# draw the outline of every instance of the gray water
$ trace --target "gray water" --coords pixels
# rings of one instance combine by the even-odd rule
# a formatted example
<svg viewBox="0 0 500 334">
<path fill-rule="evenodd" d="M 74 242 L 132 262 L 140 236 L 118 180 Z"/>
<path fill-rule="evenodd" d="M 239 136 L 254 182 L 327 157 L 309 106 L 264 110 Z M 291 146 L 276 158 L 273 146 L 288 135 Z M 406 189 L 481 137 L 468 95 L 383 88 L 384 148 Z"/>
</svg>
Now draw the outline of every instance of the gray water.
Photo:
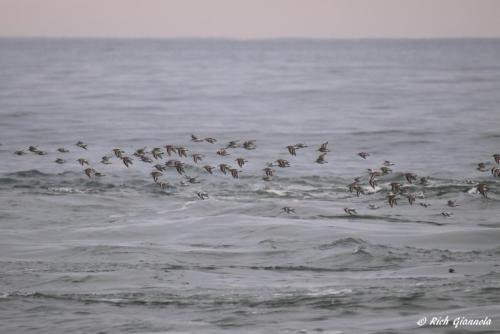
<svg viewBox="0 0 500 334">
<path fill-rule="evenodd" d="M 488 170 L 495 165 L 492 155 L 500 152 L 500 40 L 390 40 L 332 41 L 312 40 L 239 41 L 223 40 L 138 40 L 0 39 L 0 321 L 3 333 L 456 333 L 469 332 L 495 333 L 500 331 L 500 182 Z M 163 190 L 149 176 L 153 166 L 136 158 L 129 169 L 115 156 L 107 166 L 98 162 L 114 148 L 121 148 L 130 156 L 137 148 L 162 148 L 167 144 L 182 145 L 205 156 L 196 166 L 190 158 L 174 157 L 186 163 L 186 174 L 200 177 L 200 184 L 190 184 L 172 168 L 160 178 L 171 185 Z M 237 156 L 248 159 L 238 180 L 215 170 L 212 176 L 200 167 L 224 162 L 234 167 Z M 402 197 L 392 209 L 386 200 L 392 182 L 399 182 L 419 197 L 413 206 Z M 367 184 L 368 168 L 378 169 L 384 160 L 391 160 L 393 173 L 380 177 L 375 191 Z M 231 140 L 256 140 L 256 150 L 228 149 L 229 157 L 214 154 Z M 289 159 L 290 168 L 274 168 L 277 174 L 270 183 L 262 180 L 262 168 L 279 158 Z M 491 326 L 454 328 L 450 321 L 457 317 L 476 319 L 490 317 Z M 450 325 L 417 327 L 418 319 L 449 315 Z M 76 159 L 87 158 L 91 166 L 106 176 L 88 178 Z M 409 184 L 401 174 L 408 171 L 429 179 L 428 185 Z M 315 164 L 320 143 L 329 142 L 326 164 Z M 366 192 L 358 197 L 346 186 L 359 176 Z M 191 142 L 190 135 L 217 138 L 216 144 Z M 489 185 L 488 199 L 474 191 L 478 181 Z M 308 145 L 292 157 L 285 147 L 301 142 Z M 39 156 L 26 150 L 32 144 L 49 154 Z M 487 173 L 476 170 L 478 162 L 486 162 Z M 195 193 L 205 191 L 210 198 L 201 201 Z M 346 215 L 344 207 L 355 208 L 358 215 Z M 89 145 L 87 151 L 74 145 L 80 140 Z M 363 150 L 371 154 L 365 161 L 356 154 Z M 447 200 L 453 200 L 460 206 L 448 208 Z M 54 164 L 55 158 L 64 158 L 66 164 Z M 285 205 L 294 209 L 296 213 L 284 213 Z M 68 148 L 70 153 L 57 153 L 59 147 Z M 19 149 L 29 153 L 19 156 L 13 153 Z"/>
</svg>

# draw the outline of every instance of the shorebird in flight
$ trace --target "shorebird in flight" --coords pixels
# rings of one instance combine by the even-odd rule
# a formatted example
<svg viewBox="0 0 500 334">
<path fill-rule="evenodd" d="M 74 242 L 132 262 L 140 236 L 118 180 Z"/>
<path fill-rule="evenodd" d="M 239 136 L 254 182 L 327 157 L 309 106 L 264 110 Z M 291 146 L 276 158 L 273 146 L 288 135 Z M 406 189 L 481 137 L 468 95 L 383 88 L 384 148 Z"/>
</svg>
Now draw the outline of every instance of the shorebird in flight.
<svg viewBox="0 0 500 334">
<path fill-rule="evenodd" d="M 354 208 L 350 208 L 346 207 L 345 209 L 344 207 L 344 212 L 349 215 L 352 216 L 357 214 L 356 210 Z"/>
<path fill-rule="evenodd" d="M 319 152 L 324 153 L 330 152 L 331 151 L 327 148 L 328 144 L 328 140 L 327 142 L 322 143 L 319 149 L 318 150 Z"/>
<path fill-rule="evenodd" d="M 83 166 L 86 165 L 89 165 L 89 163 L 86 159 L 82 158 L 80 158 L 76 160 Z"/>
<path fill-rule="evenodd" d="M 247 162 L 249 162 L 243 158 L 238 158 L 235 160 L 240 168 L 244 166 L 243 165 Z"/>
<path fill-rule="evenodd" d="M 324 164 L 329 162 L 327 161 L 326 161 L 325 157 L 327 153 L 323 153 L 318 156 L 318 158 L 314 161 L 319 164 Z"/>
<path fill-rule="evenodd" d="M 75 145 L 83 149 L 87 150 L 88 145 L 83 143 L 82 141 L 78 141 Z"/>
<path fill-rule="evenodd" d="M 366 159 L 369 155 L 370 157 L 370 154 L 366 152 L 361 152 L 357 154 L 364 159 Z"/>
<path fill-rule="evenodd" d="M 131 165 L 133 164 L 133 159 L 127 156 L 122 156 L 122 161 L 127 168 Z"/>
<path fill-rule="evenodd" d="M 202 200 L 204 200 L 208 198 L 209 197 L 207 193 L 205 192 L 199 191 L 201 192 L 198 192 L 196 193 L 198 197 Z"/>
</svg>

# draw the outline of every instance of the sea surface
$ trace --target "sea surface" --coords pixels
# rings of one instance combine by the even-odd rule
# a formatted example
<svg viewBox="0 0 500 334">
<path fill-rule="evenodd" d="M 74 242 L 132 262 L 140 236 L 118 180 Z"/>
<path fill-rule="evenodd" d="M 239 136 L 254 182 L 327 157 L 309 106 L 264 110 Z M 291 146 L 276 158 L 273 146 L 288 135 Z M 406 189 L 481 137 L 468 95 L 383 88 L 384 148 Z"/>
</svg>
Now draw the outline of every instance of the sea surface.
<svg viewBox="0 0 500 334">
<path fill-rule="evenodd" d="M 0 332 L 5 333 L 491 333 L 500 333 L 500 181 L 489 170 L 496 165 L 492 155 L 500 152 L 500 40 L 258 40 L 0 39 Z M 165 156 L 149 164 L 132 155 L 138 149 L 164 148 L 166 144 L 188 148 L 188 157 Z M 169 167 L 159 179 L 169 185 L 163 189 L 151 178 L 152 166 L 172 159 L 184 162 L 186 175 L 199 178 L 196 184 Z M 241 170 L 238 180 L 216 169 L 211 176 L 201 166 L 223 163 Z M 393 172 L 379 177 L 377 187 L 370 187 L 368 169 L 378 170 L 387 159 Z M 288 159 L 290 168 L 273 167 L 275 174 L 271 181 L 262 180 L 263 168 L 277 159 Z M 255 141 L 256 149 L 228 148 L 225 158 L 215 153 L 232 141 Z M 491 325 L 454 327 L 452 321 L 456 318 L 490 319 Z M 404 191 L 394 208 L 386 200 L 393 182 L 400 182 Z M 76 159 L 85 158 L 102 177 L 86 176 Z M 135 160 L 128 169 L 111 149 L 119 148 Z M 328 142 L 327 164 L 316 163 L 321 143 Z M 358 176 L 363 194 L 350 193 L 348 186 Z M 428 325 L 433 317 L 449 317 L 449 325 Z M 490 187 L 486 199 L 475 190 L 479 182 Z M 217 143 L 191 141 L 191 133 L 200 138 L 214 137 Z M 292 157 L 285 146 L 305 143 Z M 203 154 L 203 162 L 193 163 L 191 153 Z M 418 178 L 410 184 L 402 174 L 411 172 Z M 99 162 L 104 155 L 113 155 L 108 166 Z M 242 168 L 236 166 L 236 157 L 249 160 Z M 406 193 L 415 194 L 416 202 L 410 206 Z M 47 155 L 28 152 L 32 144 Z M 356 209 L 355 215 L 346 214 L 344 207 Z M 425 316 L 428 322 L 420 328 L 417 322 Z M 79 140 L 88 145 L 87 150 L 75 145 Z M 485 173 L 476 169 L 484 161 Z M 207 192 L 204 201 L 196 193 Z M 357 153 L 369 152 L 365 160 Z M 449 199 L 459 206 L 448 207 Z M 71 152 L 57 152 L 62 146 Z"/>
</svg>

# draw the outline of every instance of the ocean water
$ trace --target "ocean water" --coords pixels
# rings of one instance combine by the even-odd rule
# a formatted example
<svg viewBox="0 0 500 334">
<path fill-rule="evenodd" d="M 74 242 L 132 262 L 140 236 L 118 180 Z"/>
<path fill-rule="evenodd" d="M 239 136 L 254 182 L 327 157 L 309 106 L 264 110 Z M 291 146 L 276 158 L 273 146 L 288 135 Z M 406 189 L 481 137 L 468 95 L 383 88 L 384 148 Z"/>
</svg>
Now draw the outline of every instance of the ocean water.
<svg viewBox="0 0 500 334">
<path fill-rule="evenodd" d="M 500 40 L 281 40 L 259 41 L 206 40 L 0 39 L 0 325 L 4 333 L 500 333 L 500 181 L 489 170 L 496 165 L 492 155 L 500 152 Z M 195 164 L 190 157 L 166 156 L 149 164 L 132 155 L 138 148 L 164 148 L 167 144 L 184 146 L 192 153 L 204 154 L 203 162 Z M 170 185 L 162 190 L 151 178 L 152 165 L 171 159 L 184 161 L 186 174 L 201 181 L 193 184 L 170 167 L 159 177 Z M 216 170 L 211 176 L 201 166 L 225 163 L 234 167 L 239 156 L 247 160 L 237 180 Z M 392 173 L 380 176 L 374 190 L 368 183 L 368 168 L 378 169 L 386 159 L 392 162 Z M 107 166 L 98 161 L 119 147 L 135 160 L 129 169 L 115 156 Z M 233 140 L 256 140 L 256 149 L 229 148 L 226 158 L 215 153 Z M 271 181 L 262 180 L 263 168 L 277 159 L 288 159 L 290 168 L 273 167 L 275 174 Z M 400 182 L 404 190 L 396 206 L 390 207 L 386 198 L 393 182 Z M 452 326 L 456 317 L 492 320 L 489 326 Z M 84 158 L 104 177 L 87 177 L 76 159 Z M 329 141 L 325 164 L 315 164 L 320 144 Z M 365 193 L 357 196 L 346 187 L 357 176 Z M 218 139 L 215 144 L 191 141 L 191 134 Z M 439 316 L 451 319 L 447 326 L 428 325 L 431 319 Z M 307 144 L 292 157 L 285 147 L 298 143 Z M 490 188 L 486 199 L 474 189 L 479 182 Z M 415 173 L 419 178 L 410 185 L 402 174 Z M 42 156 L 28 151 L 31 144 L 48 153 Z M 414 193 L 417 201 L 411 206 L 403 193 Z M 348 216 L 343 208 L 354 208 L 358 214 Z M 485 162 L 486 172 L 476 170 L 479 162 Z M 208 198 L 201 201 L 196 192 L 207 192 Z M 427 317 L 427 324 L 419 328 L 417 320 Z M 86 150 L 75 145 L 79 140 L 89 145 Z M 69 149 L 69 153 L 57 153 L 59 146 Z M 428 177 L 428 184 L 419 184 L 420 177 Z M 282 207 L 291 207 L 295 212 L 285 213 Z M 59 157 L 67 161 L 63 164 L 53 163 Z M 365 160 L 356 153 L 369 152 Z M 452 199 L 458 207 L 446 205 Z"/>
</svg>

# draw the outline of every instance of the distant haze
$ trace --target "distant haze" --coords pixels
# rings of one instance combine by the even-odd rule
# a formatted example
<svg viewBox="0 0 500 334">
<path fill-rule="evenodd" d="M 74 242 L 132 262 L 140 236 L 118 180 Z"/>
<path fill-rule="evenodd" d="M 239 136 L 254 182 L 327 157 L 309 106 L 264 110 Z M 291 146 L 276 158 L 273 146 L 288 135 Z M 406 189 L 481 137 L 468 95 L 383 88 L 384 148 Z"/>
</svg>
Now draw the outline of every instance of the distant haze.
<svg viewBox="0 0 500 334">
<path fill-rule="evenodd" d="M 259 38 L 296 37 L 329 38 L 408 37 L 412 38 L 455 37 L 500 37 L 500 1 L 492 0 L 210 0 L 0 0 L 0 36 L 111 37 L 204 37 Z"/>
</svg>

